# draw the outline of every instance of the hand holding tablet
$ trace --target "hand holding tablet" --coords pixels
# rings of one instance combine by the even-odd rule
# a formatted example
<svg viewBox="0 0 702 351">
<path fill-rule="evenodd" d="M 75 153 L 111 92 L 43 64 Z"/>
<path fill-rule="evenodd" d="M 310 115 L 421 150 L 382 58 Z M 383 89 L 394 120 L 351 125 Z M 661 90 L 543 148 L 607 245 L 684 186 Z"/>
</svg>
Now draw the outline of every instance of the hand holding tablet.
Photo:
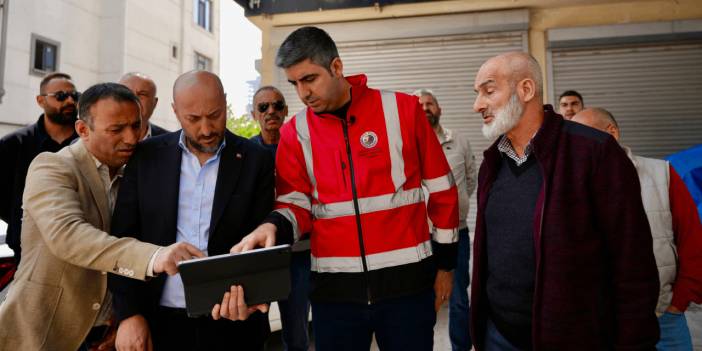
<svg viewBox="0 0 702 351">
<path fill-rule="evenodd" d="M 253 250 L 241 253 L 227 254 L 189 260 L 180 262 L 178 266 L 184 286 L 187 314 L 192 317 L 211 314 L 213 318 L 222 317 L 234 320 L 243 319 L 256 310 L 267 311 L 267 303 L 287 298 L 290 290 L 290 281 L 289 272 L 291 249 L 290 245 L 281 245 Z"/>
</svg>

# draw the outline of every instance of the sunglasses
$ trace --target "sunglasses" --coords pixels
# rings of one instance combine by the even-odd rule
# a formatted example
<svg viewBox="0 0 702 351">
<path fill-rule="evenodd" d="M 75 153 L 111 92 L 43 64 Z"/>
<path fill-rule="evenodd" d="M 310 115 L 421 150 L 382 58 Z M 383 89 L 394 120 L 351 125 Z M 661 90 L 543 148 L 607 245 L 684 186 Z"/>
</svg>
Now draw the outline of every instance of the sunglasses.
<svg viewBox="0 0 702 351">
<path fill-rule="evenodd" d="M 53 96 L 57 101 L 61 102 L 65 101 L 68 97 L 72 98 L 74 102 L 78 101 L 81 95 L 81 93 L 77 91 L 70 92 L 58 91 L 54 93 L 41 94 L 41 96 Z"/>
<path fill-rule="evenodd" d="M 270 105 L 271 106 L 272 105 L 275 111 L 282 111 L 286 106 L 284 102 L 280 100 L 279 100 L 272 103 L 265 102 L 257 104 L 257 109 L 259 113 L 263 113 L 267 111 Z"/>
</svg>

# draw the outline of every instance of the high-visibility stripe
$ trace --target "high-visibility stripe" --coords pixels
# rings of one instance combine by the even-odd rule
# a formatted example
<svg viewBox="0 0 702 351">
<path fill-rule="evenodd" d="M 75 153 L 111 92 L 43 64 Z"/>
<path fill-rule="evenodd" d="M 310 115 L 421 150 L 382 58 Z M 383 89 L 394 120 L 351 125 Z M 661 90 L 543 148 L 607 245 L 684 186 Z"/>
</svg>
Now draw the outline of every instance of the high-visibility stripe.
<svg viewBox="0 0 702 351">
<path fill-rule="evenodd" d="M 446 174 L 446 175 L 431 179 L 423 179 L 422 183 L 427 189 L 429 193 L 434 193 L 444 191 L 449 189 L 455 185 L 455 181 L 451 172 Z"/>
<path fill-rule="evenodd" d="M 391 164 L 391 174 L 393 183 L 396 191 L 401 189 L 406 180 L 404 161 L 402 153 L 403 143 L 401 132 L 400 121 L 395 92 L 387 91 L 381 91 L 382 104 L 389 147 L 389 153 Z"/>
<path fill-rule="evenodd" d="M 290 209 L 286 208 L 280 208 L 282 209 L 277 209 L 273 211 L 277 212 L 287 219 L 291 224 L 293 231 L 293 235 L 294 241 L 298 241 L 300 237 L 300 228 L 299 228 L 297 220 L 294 213 Z"/>
<path fill-rule="evenodd" d="M 295 118 L 296 122 L 295 126 L 297 131 L 298 141 L 300 144 L 302 149 L 307 171 L 312 187 L 312 194 L 314 198 L 318 198 L 316 179 L 314 173 L 314 168 L 309 128 L 307 118 L 306 108 L 304 108 L 296 114 Z"/>
<path fill-rule="evenodd" d="M 427 241 L 420 243 L 416 246 L 368 255 L 366 257 L 367 266 L 369 270 L 376 270 L 418 262 L 432 256 L 431 241 Z M 311 255 L 311 270 L 320 273 L 358 273 L 363 272 L 362 262 L 360 257 L 325 257 L 319 258 Z"/>
<path fill-rule="evenodd" d="M 434 228 L 433 239 L 437 242 L 443 244 L 449 244 L 454 243 L 458 241 L 458 228 L 448 229 Z"/>
<path fill-rule="evenodd" d="M 306 210 L 311 211 L 311 202 L 310 198 L 306 195 L 300 192 L 293 191 L 289 193 L 277 196 L 276 201 L 283 203 L 295 205 L 295 206 L 306 209 Z"/>
<path fill-rule="evenodd" d="M 422 203 L 424 200 L 424 194 L 421 188 L 414 188 L 416 189 L 404 190 L 400 189 L 399 191 L 393 194 L 388 194 L 370 197 L 359 198 L 358 201 L 360 214 L 370 213 L 385 210 L 393 209 L 413 204 Z M 312 207 L 312 212 L 315 217 L 319 219 L 327 219 L 355 215 L 353 200 L 326 204 L 314 204 Z"/>
</svg>

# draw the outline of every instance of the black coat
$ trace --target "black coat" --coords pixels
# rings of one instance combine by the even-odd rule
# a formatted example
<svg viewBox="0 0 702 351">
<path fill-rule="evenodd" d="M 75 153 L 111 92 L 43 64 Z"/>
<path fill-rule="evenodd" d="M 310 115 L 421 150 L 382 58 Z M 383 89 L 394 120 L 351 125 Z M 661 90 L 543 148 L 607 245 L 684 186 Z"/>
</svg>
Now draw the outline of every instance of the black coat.
<svg viewBox="0 0 702 351">
<path fill-rule="evenodd" d="M 173 244 L 176 240 L 181 161 L 182 150 L 178 145 L 180 130 L 148 139 L 141 143 L 127 165 L 121 184 L 112 220 L 112 234 L 121 237 L 129 236 L 162 246 Z M 211 217 L 208 250 L 209 255 L 225 254 L 246 235 L 256 228 L 271 210 L 274 197 L 274 162 L 269 152 L 253 142 L 226 131 L 226 145 L 221 153 Z M 144 315 L 148 319 L 158 306 L 166 278 L 162 275 L 146 282 L 110 275 L 108 285 L 113 294 L 116 317 L 119 321 L 136 314 Z"/>
</svg>

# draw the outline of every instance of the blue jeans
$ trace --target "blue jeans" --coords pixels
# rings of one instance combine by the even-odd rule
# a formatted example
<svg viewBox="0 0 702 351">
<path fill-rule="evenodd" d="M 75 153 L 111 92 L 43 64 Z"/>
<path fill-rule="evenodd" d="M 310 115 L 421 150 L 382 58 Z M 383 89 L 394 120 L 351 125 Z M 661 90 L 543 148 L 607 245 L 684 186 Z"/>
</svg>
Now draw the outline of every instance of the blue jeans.
<svg viewBox="0 0 702 351">
<path fill-rule="evenodd" d="M 453 286 L 449 302 L 449 335 L 453 351 L 466 351 L 472 348 L 469 330 L 469 305 L 467 289 L 470 282 L 469 272 L 470 252 L 470 243 L 469 230 L 466 228 L 459 231 L 458 251 L 456 267 L 454 271 L 454 277 Z"/>
<path fill-rule="evenodd" d="M 692 342 L 686 319 L 684 314 L 677 314 L 666 312 L 658 318 L 660 329 L 660 339 L 656 347 L 658 351 L 692 351 Z"/>
<path fill-rule="evenodd" d="M 291 279 L 291 290 L 287 300 L 279 301 L 279 305 L 282 328 L 282 337 L 283 347 L 285 351 L 307 351 L 309 347 L 309 339 L 308 326 L 310 306 L 309 298 L 310 280 L 310 250 L 298 252 L 293 252 L 292 256 L 290 269 Z"/>
<path fill-rule="evenodd" d="M 434 290 L 428 290 L 419 294 L 382 301 L 370 305 L 355 303 L 321 303 L 313 302 L 312 306 L 313 322 L 315 333 L 315 347 L 317 351 L 369 351 L 374 333 L 380 350 L 387 351 L 431 351 L 433 347 L 433 328 L 436 321 L 436 313 L 434 309 Z"/>
<path fill-rule="evenodd" d="M 497 329 L 491 319 L 487 319 L 487 325 L 484 346 L 484 351 L 520 351 L 520 349 L 514 346 L 506 339 L 502 335 Z"/>
</svg>

